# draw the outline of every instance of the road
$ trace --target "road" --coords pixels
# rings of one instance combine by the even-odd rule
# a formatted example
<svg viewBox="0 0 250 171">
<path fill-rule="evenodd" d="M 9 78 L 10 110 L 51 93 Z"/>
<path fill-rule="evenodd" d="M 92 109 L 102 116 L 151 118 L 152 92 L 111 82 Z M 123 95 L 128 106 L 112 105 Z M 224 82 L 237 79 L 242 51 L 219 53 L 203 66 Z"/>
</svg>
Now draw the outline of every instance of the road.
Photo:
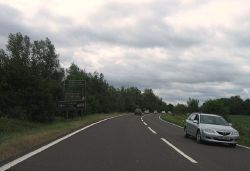
<svg viewBox="0 0 250 171">
<path fill-rule="evenodd" d="M 239 146 L 233 148 L 221 145 L 207 144 L 197 144 L 193 138 L 185 139 L 183 129 L 160 120 L 158 114 L 150 114 L 142 117 L 129 114 L 102 122 L 80 132 L 43 151 L 12 167 L 10 170 L 19 171 L 45 171 L 59 171 L 68 170 L 73 171 L 75 170 L 88 171 L 164 171 L 169 170 L 216 171 L 250 170 L 250 150 Z"/>
</svg>

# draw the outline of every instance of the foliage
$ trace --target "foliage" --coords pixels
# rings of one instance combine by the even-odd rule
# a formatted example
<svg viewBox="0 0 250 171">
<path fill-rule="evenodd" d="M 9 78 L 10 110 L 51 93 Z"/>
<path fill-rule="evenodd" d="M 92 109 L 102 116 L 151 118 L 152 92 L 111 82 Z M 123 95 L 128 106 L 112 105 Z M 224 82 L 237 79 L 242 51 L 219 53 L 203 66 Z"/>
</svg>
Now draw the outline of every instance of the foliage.
<svg viewBox="0 0 250 171">
<path fill-rule="evenodd" d="M 10 33 L 6 51 L 2 50 L 0 54 L 1 62 L 0 96 L 0 115 L 14 118 L 27 119 L 37 121 L 47 121 L 52 120 L 56 109 L 56 101 L 61 95 L 61 82 L 64 75 L 63 70 L 59 67 L 58 55 L 56 54 L 54 46 L 49 39 L 31 42 L 29 36 L 23 36 L 20 32 L 15 34 L 11 34 Z"/>
<path fill-rule="evenodd" d="M 187 113 L 200 111 L 208 113 L 216 113 L 227 117 L 227 115 L 250 115 L 250 99 L 243 100 L 238 96 L 233 96 L 229 98 L 211 99 L 205 102 L 199 108 L 199 99 L 188 98 L 187 105 L 181 104 L 174 105 L 165 103 L 161 98 L 154 94 L 153 89 L 144 89 L 143 91 L 135 87 L 126 87 L 116 88 L 108 84 L 103 74 L 97 72 L 91 73 L 79 68 L 74 62 L 64 73 L 64 69 L 60 67 L 58 55 L 52 42 L 48 39 L 31 41 L 29 37 L 20 33 L 9 34 L 8 42 L 6 46 L 6 50 L 0 49 L 0 117 L 4 117 L 16 118 L 35 121 L 49 121 L 53 119 L 57 110 L 57 102 L 63 99 L 63 80 L 85 80 L 87 84 L 86 89 L 86 94 L 87 114 L 98 113 L 123 112 L 133 112 L 138 107 L 144 110 L 170 111 L 177 114 Z"/>
<path fill-rule="evenodd" d="M 173 112 L 175 113 L 173 114 L 181 114 L 189 112 L 188 111 L 188 107 L 186 105 L 182 104 L 176 104 L 178 105 L 174 106 Z"/>
<path fill-rule="evenodd" d="M 200 100 L 196 99 L 189 98 L 187 102 L 188 112 L 192 113 L 193 112 L 198 112 L 199 110 L 199 101 Z"/>
<path fill-rule="evenodd" d="M 178 113 L 187 113 L 198 112 L 211 113 L 218 114 L 223 116 L 227 119 L 229 119 L 228 115 L 250 115 L 250 99 L 246 99 L 245 101 L 239 96 L 233 96 L 229 98 L 211 99 L 210 99 L 206 101 L 199 107 L 199 101 L 200 100 L 196 99 L 189 98 L 187 102 L 187 108 L 186 108 L 182 105 L 176 104 L 178 105 L 174 106 L 174 111 Z"/>
<path fill-rule="evenodd" d="M 180 126 L 185 126 L 183 125 L 185 120 L 186 120 L 187 116 L 182 114 L 176 115 L 166 114 L 164 114 L 160 116 L 163 120 L 173 123 Z"/>
<path fill-rule="evenodd" d="M 135 87 L 130 87 L 126 88 L 122 87 L 120 88 L 115 88 L 107 83 L 102 73 L 95 72 L 93 73 L 88 73 L 84 70 L 80 69 L 77 65 L 73 63 L 67 70 L 67 75 L 66 80 L 86 80 L 86 85 L 87 83 L 86 89 L 87 109 L 87 113 L 98 113 L 102 112 L 106 113 L 118 111 L 121 112 L 132 112 L 138 107 L 143 109 L 154 110 L 166 110 L 167 106 L 165 102 L 164 102 L 158 97 L 153 93 L 152 89 L 145 89 L 144 92 Z"/>
<path fill-rule="evenodd" d="M 219 114 L 224 116 L 224 117 L 228 118 L 227 114 L 228 115 L 250 115 L 250 100 L 248 99 L 245 100 L 245 101 L 240 98 L 240 96 L 233 96 L 229 98 L 223 98 L 211 100 L 212 99 L 205 101 L 201 107 L 201 110 L 202 112 Z"/>
<path fill-rule="evenodd" d="M 229 109 L 222 100 L 216 99 L 218 100 L 209 100 L 204 103 L 203 104 L 201 108 L 201 111 L 205 113 L 209 113 L 222 115 L 227 118 L 227 116 L 229 113 Z"/>
<path fill-rule="evenodd" d="M 240 138 L 239 142 L 240 144 L 250 146 L 250 116 L 242 115 L 230 115 L 230 122 L 232 123 L 233 127 L 237 129 L 238 130 L 240 134 Z"/>
</svg>

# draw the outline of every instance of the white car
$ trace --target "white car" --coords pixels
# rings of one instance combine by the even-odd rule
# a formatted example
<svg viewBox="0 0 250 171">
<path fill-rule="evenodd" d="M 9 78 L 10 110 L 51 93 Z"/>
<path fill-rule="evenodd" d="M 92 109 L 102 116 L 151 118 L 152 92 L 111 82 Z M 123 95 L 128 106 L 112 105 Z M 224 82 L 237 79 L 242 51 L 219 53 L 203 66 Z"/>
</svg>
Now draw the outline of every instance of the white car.
<svg viewBox="0 0 250 171">
<path fill-rule="evenodd" d="M 197 113 L 192 113 L 186 120 L 184 126 L 185 137 L 191 136 L 195 137 L 197 142 L 200 143 L 203 141 L 206 141 L 220 143 L 225 143 L 235 147 L 239 138 L 239 132 L 233 128 L 232 127 L 224 118 L 218 115 L 211 114 Z"/>
</svg>

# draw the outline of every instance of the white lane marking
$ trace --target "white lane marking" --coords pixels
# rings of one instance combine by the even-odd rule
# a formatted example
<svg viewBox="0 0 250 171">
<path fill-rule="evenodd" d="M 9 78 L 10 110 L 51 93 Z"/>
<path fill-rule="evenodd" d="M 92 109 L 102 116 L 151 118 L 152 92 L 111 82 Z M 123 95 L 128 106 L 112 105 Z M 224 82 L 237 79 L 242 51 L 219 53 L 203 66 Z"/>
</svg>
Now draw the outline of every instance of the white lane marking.
<svg viewBox="0 0 250 171">
<path fill-rule="evenodd" d="M 148 127 L 147 127 L 152 133 L 157 134 L 152 128 Z"/>
<path fill-rule="evenodd" d="M 171 147 L 180 154 L 191 162 L 194 163 L 198 163 L 198 162 L 187 155 L 183 152 L 168 141 L 166 139 L 162 138 L 161 139 L 161 140 Z"/>
<path fill-rule="evenodd" d="M 249 151 L 250 149 L 250 147 L 238 144 L 237 145 L 237 146 L 248 149 Z"/>
<path fill-rule="evenodd" d="M 161 116 L 160 114 L 159 118 L 160 120 L 167 123 L 175 126 L 183 129 L 185 127 L 180 126 L 175 124 L 162 119 L 160 116 Z M 250 147 L 238 144 L 237 145 L 237 146 L 250 150 Z"/>
<path fill-rule="evenodd" d="M 184 128 L 183 127 L 173 123 L 169 122 L 165 120 L 164 120 L 160 117 L 161 115 L 159 117 L 160 120 L 167 123 L 175 126 L 180 128 Z"/>
<path fill-rule="evenodd" d="M 144 125 L 147 126 L 147 123 L 143 122 Z"/>
<path fill-rule="evenodd" d="M 123 116 L 125 115 L 120 115 L 112 117 L 96 122 L 91 124 L 75 131 L 65 136 L 50 143 L 44 146 L 25 155 L 10 162 L 0 167 L 0 171 L 4 171 L 11 168 L 12 167 L 25 160 L 41 152 L 58 143 L 78 133 L 88 128 L 100 123 L 117 117 Z"/>
<path fill-rule="evenodd" d="M 141 121 L 144 122 L 143 117 L 147 116 L 146 115 L 142 115 L 144 116 L 141 116 Z"/>
<path fill-rule="evenodd" d="M 144 114 L 141 118 L 143 122 L 143 118 L 147 115 L 149 115 L 147 114 L 145 116 Z"/>
</svg>

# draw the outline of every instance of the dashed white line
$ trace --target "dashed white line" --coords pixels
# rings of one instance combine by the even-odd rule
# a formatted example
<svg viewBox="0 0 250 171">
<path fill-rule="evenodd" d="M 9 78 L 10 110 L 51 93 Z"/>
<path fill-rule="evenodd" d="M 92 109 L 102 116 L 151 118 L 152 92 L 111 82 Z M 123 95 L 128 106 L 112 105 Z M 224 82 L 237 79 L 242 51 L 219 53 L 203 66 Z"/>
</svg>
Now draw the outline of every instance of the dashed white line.
<svg viewBox="0 0 250 171">
<path fill-rule="evenodd" d="M 147 123 L 143 122 L 144 125 L 147 126 Z"/>
<path fill-rule="evenodd" d="M 96 122 L 84 127 L 69 134 L 48 144 L 42 147 L 40 147 L 40 148 L 25 155 L 10 162 L 2 166 L 0 166 L 0 171 L 4 171 L 11 168 L 12 167 L 25 160 L 43 151 L 60 142 L 80 132 L 88 128 L 105 121 L 108 120 L 118 117 L 122 116 L 124 115 L 119 115 L 117 116 L 116 116 L 101 120 L 101 121 Z"/>
<path fill-rule="evenodd" d="M 147 127 L 152 133 L 157 134 L 157 132 L 155 132 L 152 128 L 148 127 Z"/>
<path fill-rule="evenodd" d="M 198 163 L 198 162 L 187 155 L 183 152 L 168 141 L 166 139 L 162 138 L 161 139 L 161 140 L 171 147 L 180 154 L 191 162 L 194 163 Z"/>
</svg>

